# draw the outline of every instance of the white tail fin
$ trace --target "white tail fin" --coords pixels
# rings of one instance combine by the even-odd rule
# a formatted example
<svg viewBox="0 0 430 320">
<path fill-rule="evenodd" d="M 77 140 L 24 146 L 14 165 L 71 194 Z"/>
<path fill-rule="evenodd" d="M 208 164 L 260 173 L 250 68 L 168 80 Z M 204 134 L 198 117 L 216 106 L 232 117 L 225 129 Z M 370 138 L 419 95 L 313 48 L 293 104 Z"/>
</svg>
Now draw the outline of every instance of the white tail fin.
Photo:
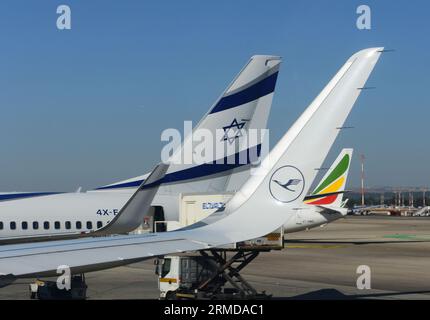
<svg viewBox="0 0 430 320">
<path fill-rule="evenodd" d="M 236 161 L 232 163 L 222 164 L 227 159 L 238 159 L 245 154 L 259 155 L 262 147 L 263 137 L 259 136 L 255 141 L 249 141 L 247 133 L 252 129 L 260 130 L 267 128 L 267 122 L 270 111 L 281 60 L 280 57 L 264 55 L 253 56 L 224 92 L 192 131 L 203 130 L 211 133 L 215 140 L 208 144 L 215 150 L 224 150 L 226 145 L 232 145 L 220 159 L 218 153 L 213 151 L 213 158 L 204 163 L 193 163 L 175 164 L 175 161 L 169 161 L 171 164 L 165 177 L 163 183 L 169 183 L 169 193 L 192 192 L 202 192 L 209 191 L 209 185 L 214 190 L 224 190 L 231 170 L 248 165 L 251 159 L 247 157 L 247 163 Z M 137 177 L 98 188 L 97 190 L 113 190 L 134 187 L 138 187 L 147 176 L 147 175 Z M 187 151 L 184 146 L 193 146 L 191 133 L 184 140 L 183 144 L 174 151 L 172 159 L 181 159 Z M 209 182 L 201 179 L 215 175 L 222 175 L 221 179 L 213 179 Z M 219 140 L 216 134 L 218 130 L 225 130 L 225 135 Z M 175 187 L 179 188 L 176 192 Z M 193 180 L 192 184 L 188 183 Z"/>
<path fill-rule="evenodd" d="M 323 162 L 381 54 L 384 48 L 372 48 L 360 51 L 352 56 L 294 124 L 263 161 L 258 174 L 254 174 L 226 205 L 223 212 L 215 212 L 214 217 L 201 221 L 205 223 L 217 220 L 216 216 L 225 216 L 206 228 L 216 230 L 220 232 L 231 232 L 230 239 L 234 240 L 245 234 L 249 239 L 269 233 L 281 226 L 293 216 L 293 210 L 301 206 L 307 192 Z M 243 226 L 241 231 L 238 231 L 237 225 Z"/>
<path fill-rule="evenodd" d="M 329 168 L 324 176 L 313 192 L 309 195 L 305 197 L 304 203 L 311 205 L 328 205 L 336 207 L 342 207 L 343 192 L 344 193 L 348 175 L 352 157 L 353 149 L 343 149 L 330 168 Z"/>
</svg>

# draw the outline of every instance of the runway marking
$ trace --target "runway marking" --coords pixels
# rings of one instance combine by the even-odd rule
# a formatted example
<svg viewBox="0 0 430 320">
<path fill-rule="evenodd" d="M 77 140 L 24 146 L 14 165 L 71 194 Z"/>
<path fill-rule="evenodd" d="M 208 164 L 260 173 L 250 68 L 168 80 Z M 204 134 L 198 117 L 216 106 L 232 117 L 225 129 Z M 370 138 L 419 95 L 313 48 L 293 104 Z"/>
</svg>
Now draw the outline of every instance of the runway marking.
<svg viewBox="0 0 430 320">
<path fill-rule="evenodd" d="M 347 247 L 347 245 L 332 245 L 328 244 L 324 245 L 322 244 L 293 244 L 291 245 L 286 245 L 285 248 L 292 249 L 333 249 Z"/>
<path fill-rule="evenodd" d="M 384 235 L 383 238 L 389 238 L 403 240 L 430 240 L 430 235 L 423 235 L 405 234 L 390 234 L 388 235 Z"/>
</svg>

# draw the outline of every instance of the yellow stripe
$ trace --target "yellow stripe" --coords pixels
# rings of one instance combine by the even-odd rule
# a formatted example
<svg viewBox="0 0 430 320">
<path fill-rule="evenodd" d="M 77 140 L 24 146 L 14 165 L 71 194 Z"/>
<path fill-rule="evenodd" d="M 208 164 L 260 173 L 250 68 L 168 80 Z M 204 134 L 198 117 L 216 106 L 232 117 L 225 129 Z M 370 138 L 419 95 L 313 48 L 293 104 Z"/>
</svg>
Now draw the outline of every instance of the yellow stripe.
<svg viewBox="0 0 430 320">
<path fill-rule="evenodd" d="M 191 294 L 180 293 L 176 293 L 176 297 L 189 298 L 195 298 L 195 295 Z"/>
<path fill-rule="evenodd" d="M 331 184 L 320 192 L 319 194 L 330 193 L 339 191 L 344 184 L 345 180 L 345 176 L 341 176 L 340 178 Z"/>
<path fill-rule="evenodd" d="M 177 279 L 173 278 L 160 278 L 160 280 L 158 281 L 163 282 L 176 283 L 177 281 Z"/>
<path fill-rule="evenodd" d="M 335 192 L 340 191 L 340 190 L 344 184 L 345 180 L 345 176 L 341 176 L 338 180 L 335 181 L 327 187 L 321 191 L 317 194 L 315 195 L 331 193 Z M 308 199 L 310 200 L 305 200 L 304 203 L 307 204 L 311 203 L 315 201 L 317 201 L 320 199 Z"/>
<path fill-rule="evenodd" d="M 281 235 L 280 233 L 273 233 L 266 235 L 267 240 L 270 241 L 276 241 L 280 239 Z"/>
</svg>

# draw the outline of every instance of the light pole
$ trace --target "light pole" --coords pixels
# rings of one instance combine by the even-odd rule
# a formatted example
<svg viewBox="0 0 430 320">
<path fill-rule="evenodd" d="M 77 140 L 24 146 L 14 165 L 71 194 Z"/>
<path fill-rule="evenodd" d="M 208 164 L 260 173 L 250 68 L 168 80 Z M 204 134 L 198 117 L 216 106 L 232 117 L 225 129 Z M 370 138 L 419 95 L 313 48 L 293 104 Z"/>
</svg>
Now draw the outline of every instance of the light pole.
<svg viewBox="0 0 430 320">
<path fill-rule="evenodd" d="M 364 184 L 364 164 L 365 158 L 364 154 L 362 154 L 360 155 L 361 163 L 361 203 L 363 207 L 365 205 Z"/>
</svg>

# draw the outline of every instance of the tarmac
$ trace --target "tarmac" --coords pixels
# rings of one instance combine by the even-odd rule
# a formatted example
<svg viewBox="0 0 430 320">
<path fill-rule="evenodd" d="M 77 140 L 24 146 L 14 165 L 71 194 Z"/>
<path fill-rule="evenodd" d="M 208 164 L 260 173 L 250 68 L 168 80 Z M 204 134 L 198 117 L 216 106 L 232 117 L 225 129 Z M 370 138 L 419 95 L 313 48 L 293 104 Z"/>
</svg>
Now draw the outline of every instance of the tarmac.
<svg viewBox="0 0 430 320">
<path fill-rule="evenodd" d="M 285 250 L 262 253 L 240 273 L 257 289 L 273 295 L 274 299 L 430 299 L 430 217 L 419 218 L 368 216 L 350 216 L 325 226 L 310 230 L 286 235 Z M 113 269 L 90 273 L 86 275 L 89 299 L 157 299 L 159 295 L 153 260 Z M 20 280 L 9 286 L 0 289 L 0 299 L 29 299 L 28 285 L 29 280 Z M 371 289 L 358 289 L 356 283 L 359 276 L 357 268 L 363 265 L 368 266 L 371 272 L 370 281 Z"/>
</svg>

